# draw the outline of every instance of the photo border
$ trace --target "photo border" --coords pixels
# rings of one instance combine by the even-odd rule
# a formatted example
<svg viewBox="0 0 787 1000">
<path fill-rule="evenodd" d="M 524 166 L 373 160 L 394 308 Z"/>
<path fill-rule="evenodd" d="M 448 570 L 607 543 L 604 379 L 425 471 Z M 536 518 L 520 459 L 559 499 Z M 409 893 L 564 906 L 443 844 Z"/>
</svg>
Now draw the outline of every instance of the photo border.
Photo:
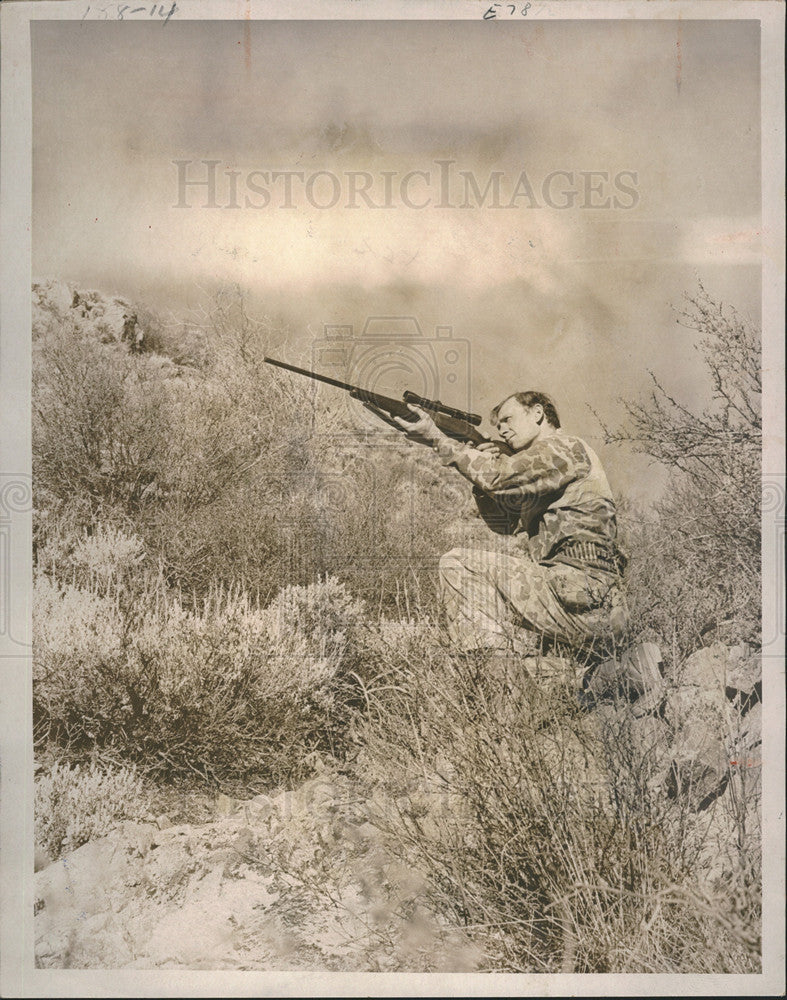
<svg viewBox="0 0 787 1000">
<path fill-rule="evenodd" d="M 553 975 L 477 973 L 472 974 L 129 971 L 41 970 L 33 968 L 33 793 L 31 629 L 32 546 L 30 430 L 31 226 L 31 21 L 91 18 L 87 3 L 68 0 L 8 0 L 0 6 L 2 145 L 0 149 L 1 288 L 0 309 L 0 396 L 3 400 L 0 459 L 0 661 L 3 667 L 0 845 L 2 872 L 0 992 L 3 996 L 332 996 L 637 995 L 778 995 L 784 991 L 784 569 L 785 528 L 784 431 L 784 111 L 784 5 L 772 0 L 638 0 L 634 3 L 534 0 L 528 15 L 534 20 L 591 19 L 755 19 L 761 22 L 762 217 L 764 488 L 774 499 L 763 512 L 763 634 L 775 636 L 763 655 L 764 746 L 763 803 L 763 973 L 755 975 Z M 472 20 L 483 16 L 489 1 L 456 0 L 449 6 L 438 0 L 307 0 L 290 7 L 261 0 L 238 3 L 218 0 L 180 0 L 175 18 L 191 20 L 356 20 Z"/>
</svg>

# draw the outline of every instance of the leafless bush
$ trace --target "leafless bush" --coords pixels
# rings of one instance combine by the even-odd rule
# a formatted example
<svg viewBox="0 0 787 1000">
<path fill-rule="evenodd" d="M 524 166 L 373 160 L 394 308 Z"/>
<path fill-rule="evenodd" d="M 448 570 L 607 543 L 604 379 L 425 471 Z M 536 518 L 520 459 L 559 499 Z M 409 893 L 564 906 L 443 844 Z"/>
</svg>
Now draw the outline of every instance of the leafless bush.
<svg viewBox="0 0 787 1000">
<path fill-rule="evenodd" d="M 630 545 L 639 569 L 632 568 L 632 602 L 643 607 L 642 620 L 661 632 L 662 640 L 687 656 L 697 645 L 717 640 L 760 642 L 761 453 L 762 439 L 760 338 L 752 326 L 734 311 L 714 302 L 701 286 L 677 320 L 700 335 L 696 346 L 706 365 L 710 402 L 698 413 L 679 402 L 653 373 L 653 389 L 647 401 L 623 401 L 628 421 L 618 429 L 605 428 L 606 442 L 628 444 L 658 460 L 674 472 L 669 490 L 653 511 L 629 527 Z"/>
</svg>

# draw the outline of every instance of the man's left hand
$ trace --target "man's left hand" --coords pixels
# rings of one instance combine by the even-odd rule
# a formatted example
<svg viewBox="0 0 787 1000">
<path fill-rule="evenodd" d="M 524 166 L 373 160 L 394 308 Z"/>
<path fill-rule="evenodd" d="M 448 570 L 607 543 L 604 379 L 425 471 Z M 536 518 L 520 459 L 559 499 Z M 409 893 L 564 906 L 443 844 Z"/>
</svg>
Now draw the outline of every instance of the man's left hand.
<svg viewBox="0 0 787 1000">
<path fill-rule="evenodd" d="M 420 407 L 412 404 L 407 404 L 410 411 L 419 417 L 417 421 L 409 421 L 399 417 L 392 418 L 400 429 L 407 433 L 410 439 L 429 446 L 437 444 L 444 436 L 428 412 Z"/>
</svg>

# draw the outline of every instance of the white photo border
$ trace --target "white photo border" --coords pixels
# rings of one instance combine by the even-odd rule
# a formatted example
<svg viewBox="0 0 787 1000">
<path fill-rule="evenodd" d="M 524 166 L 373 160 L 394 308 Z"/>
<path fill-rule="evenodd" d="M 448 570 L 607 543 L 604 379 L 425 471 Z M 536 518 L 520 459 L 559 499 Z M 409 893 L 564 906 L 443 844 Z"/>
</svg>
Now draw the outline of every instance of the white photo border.
<svg viewBox="0 0 787 1000">
<path fill-rule="evenodd" d="M 771 499 L 763 513 L 764 635 L 773 637 L 764 653 L 764 702 L 767 719 L 764 747 L 764 869 L 763 972 L 757 976 L 571 975 L 451 974 L 326 973 L 36 970 L 33 963 L 33 803 L 30 591 L 31 587 L 30 331 L 31 323 L 31 21 L 93 18 L 86 0 L 13 0 L 1 4 L 2 84 L 1 212 L 2 226 L 2 295 L 0 309 L 0 396 L 3 400 L 0 456 L 0 658 L 2 665 L 2 804 L 0 852 L 2 863 L 2 995 L 33 997 L 74 996 L 331 996 L 742 995 L 778 995 L 784 991 L 784 565 L 785 545 L 784 414 L 784 45 L 785 5 L 771 0 L 654 0 L 650 2 L 535 0 L 528 15 L 535 19 L 744 19 L 761 21 L 764 425 L 764 488 Z M 459 20 L 480 18 L 490 6 L 488 0 L 455 0 L 449 6 L 439 0 L 304 0 L 291 6 L 263 1 L 179 0 L 174 18 L 192 20 L 268 20 L 351 19 Z"/>
</svg>

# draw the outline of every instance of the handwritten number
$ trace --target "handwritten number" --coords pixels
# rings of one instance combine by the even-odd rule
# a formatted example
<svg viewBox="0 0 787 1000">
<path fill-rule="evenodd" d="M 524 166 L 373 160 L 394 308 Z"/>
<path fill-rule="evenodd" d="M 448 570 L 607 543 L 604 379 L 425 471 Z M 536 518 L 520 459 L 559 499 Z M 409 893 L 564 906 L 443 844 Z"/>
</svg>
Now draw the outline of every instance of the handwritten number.
<svg viewBox="0 0 787 1000">
<path fill-rule="evenodd" d="M 147 11 L 150 17 L 159 16 L 166 24 L 179 9 L 176 0 L 174 0 L 168 10 L 166 5 L 154 2 L 149 6 L 139 6 L 132 8 L 126 3 L 112 4 L 98 7 L 96 16 L 106 20 L 110 15 L 109 10 L 114 10 L 114 16 L 116 20 L 124 20 L 127 14 L 131 16 Z M 92 9 L 92 5 L 87 5 L 82 20 L 85 20 Z"/>
<path fill-rule="evenodd" d="M 493 3 L 486 11 L 483 15 L 483 20 L 496 19 L 498 16 L 497 10 L 501 5 L 498 3 Z M 531 8 L 531 3 L 527 0 L 519 10 L 520 16 L 527 16 L 528 12 Z M 517 11 L 517 4 L 505 4 L 510 12 L 507 16 L 514 16 Z"/>
</svg>

